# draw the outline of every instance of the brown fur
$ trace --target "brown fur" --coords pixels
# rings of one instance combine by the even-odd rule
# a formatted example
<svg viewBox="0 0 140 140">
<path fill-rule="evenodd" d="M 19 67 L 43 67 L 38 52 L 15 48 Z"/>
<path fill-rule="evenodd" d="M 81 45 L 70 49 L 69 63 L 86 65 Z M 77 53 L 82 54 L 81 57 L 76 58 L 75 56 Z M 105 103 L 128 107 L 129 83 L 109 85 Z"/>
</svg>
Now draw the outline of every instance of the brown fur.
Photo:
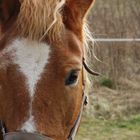
<svg viewBox="0 0 140 140">
<path fill-rule="evenodd" d="M 79 36 L 80 40 L 83 40 L 83 36 L 82 36 L 84 31 L 83 28 L 84 28 L 85 20 L 86 15 L 89 9 L 93 3 L 93 0 L 74 0 L 76 1 L 72 0 L 67 0 L 64 8 L 64 22 L 67 28 L 71 30 L 77 35 Z"/>
<path fill-rule="evenodd" d="M 87 12 L 93 1 L 94 0 L 67 0 L 63 8 L 63 4 L 59 7 L 60 0 L 40 0 L 42 1 L 34 0 L 23 0 L 16 6 L 18 0 L 2 0 L 0 20 L 3 36 L 0 41 L 0 119 L 4 120 L 10 132 L 15 131 L 21 127 L 21 126 L 29 116 L 28 115 L 29 104 L 30 100 L 28 90 L 26 89 L 25 78 L 23 74 L 19 72 L 18 66 L 12 63 L 10 54 L 4 53 L 4 49 L 6 48 L 7 44 L 10 44 L 13 39 L 20 36 L 22 37 L 26 37 L 30 39 L 40 40 L 42 36 L 44 37 L 43 41 L 50 44 L 51 47 L 52 45 L 49 63 L 45 68 L 40 80 L 39 81 L 36 86 L 36 91 L 33 103 L 33 114 L 35 118 L 36 126 L 38 131 L 43 134 L 49 136 L 55 140 L 66 140 L 77 118 L 80 108 L 82 100 L 83 79 L 82 74 L 82 60 L 84 53 L 84 49 L 83 45 L 84 41 L 84 36 L 83 32 L 84 24 L 84 20 Z M 74 87 L 68 87 L 64 85 L 65 79 L 70 70 L 80 68 L 79 79 L 78 84 Z M 52 24 L 54 20 L 54 11 L 58 5 L 58 12 L 55 12 L 57 18 L 56 23 Z M 41 16 L 41 12 L 44 12 L 43 17 Z M 52 23 L 51 29 L 49 27 Z M 42 17 L 41 22 L 39 19 Z M 11 8 L 13 9 L 11 13 Z M 48 11 L 51 13 L 46 13 Z"/>
<path fill-rule="evenodd" d="M 75 37 L 75 36 L 70 33 L 69 33 L 63 42 L 60 42 L 60 44 L 55 45 L 54 49 L 51 55 L 53 58 L 51 62 L 47 67 L 47 72 L 49 73 L 44 74 L 43 78 L 38 84 L 38 89 L 35 96 L 34 105 L 34 110 L 37 109 L 34 113 L 38 125 L 38 129 L 42 131 L 41 132 L 50 136 L 57 140 L 65 140 L 68 136 L 70 131 L 73 126 L 79 112 L 80 107 L 82 98 L 82 79 L 80 78 L 78 86 L 74 87 L 75 88 L 65 87 L 64 82 L 66 76 L 69 70 L 73 68 L 77 68 L 82 67 L 82 56 L 80 43 L 78 41 Z M 50 91 L 50 92 L 46 94 L 46 91 Z M 75 57 L 78 59 L 70 59 L 73 58 Z M 71 42 L 76 42 L 77 43 L 73 43 Z M 54 87 L 53 85 L 55 85 L 55 89 Z M 40 96 L 40 92 L 42 93 Z M 39 122 L 41 121 L 42 123 Z"/>
<path fill-rule="evenodd" d="M 17 71 L 17 66 L 15 66 L 11 64 L 4 68 L 1 68 L 0 71 L 0 109 L 0 119 L 5 121 L 4 122 L 6 123 L 8 130 L 14 130 L 18 129 L 26 118 L 23 118 L 23 116 L 27 116 L 28 114 L 27 110 L 29 107 L 29 99 L 25 86 L 24 78 L 21 73 Z M 21 100 L 22 98 L 22 102 Z"/>
<path fill-rule="evenodd" d="M 2 33 L 5 32 L 11 28 L 11 27 L 15 21 L 17 17 L 17 13 L 18 14 L 20 9 L 20 5 L 19 0 L 1 0 L 0 7 L 0 21 L 1 29 Z"/>
</svg>

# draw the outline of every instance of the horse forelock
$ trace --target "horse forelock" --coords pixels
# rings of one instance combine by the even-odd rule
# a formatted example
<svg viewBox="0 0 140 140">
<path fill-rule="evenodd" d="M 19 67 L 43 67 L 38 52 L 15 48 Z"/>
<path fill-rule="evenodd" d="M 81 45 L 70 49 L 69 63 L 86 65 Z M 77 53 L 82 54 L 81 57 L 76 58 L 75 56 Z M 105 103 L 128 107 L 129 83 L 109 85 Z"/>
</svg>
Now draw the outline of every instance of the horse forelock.
<svg viewBox="0 0 140 140">
<path fill-rule="evenodd" d="M 55 39 L 60 36 L 61 32 L 64 26 L 63 23 L 62 11 L 61 13 L 62 8 L 65 3 L 65 0 L 25 0 L 21 0 L 21 4 L 20 11 L 18 15 L 17 22 L 17 27 L 19 34 L 28 38 L 36 40 L 41 40 L 46 36 L 52 39 Z"/>
</svg>

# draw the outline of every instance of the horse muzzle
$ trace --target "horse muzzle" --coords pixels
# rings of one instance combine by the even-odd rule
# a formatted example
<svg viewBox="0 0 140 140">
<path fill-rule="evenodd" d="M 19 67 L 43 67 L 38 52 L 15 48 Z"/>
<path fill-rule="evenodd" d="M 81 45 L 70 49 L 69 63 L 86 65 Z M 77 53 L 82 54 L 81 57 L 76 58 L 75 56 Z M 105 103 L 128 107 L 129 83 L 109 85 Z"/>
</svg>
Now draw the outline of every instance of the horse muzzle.
<svg viewBox="0 0 140 140">
<path fill-rule="evenodd" d="M 55 140 L 45 135 L 43 135 L 39 133 L 30 133 L 22 131 L 11 132 L 7 132 L 6 129 L 6 127 L 2 120 L 0 120 L 0 132 L 2 136 L 2 140 Z M 84 92 L 83 97 L 83 99 L 81 108 L 77 119 L 74 126 L 71 131 L 67 139 L 68 140 L 74 140 L 75 138 L 75 136 L 79 126 L 81 118 L 84 105 L 88 104 L 87 103 L 87 97 Z M 0 139 L 1 140 L 1 137 Z"/>
</svg>

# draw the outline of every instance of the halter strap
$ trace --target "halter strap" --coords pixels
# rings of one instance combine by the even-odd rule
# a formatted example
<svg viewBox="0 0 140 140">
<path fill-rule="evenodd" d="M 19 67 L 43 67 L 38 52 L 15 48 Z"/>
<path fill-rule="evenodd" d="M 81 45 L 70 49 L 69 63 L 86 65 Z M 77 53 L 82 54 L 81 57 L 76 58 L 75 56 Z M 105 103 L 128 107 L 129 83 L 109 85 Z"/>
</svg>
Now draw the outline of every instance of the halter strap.
<svg viewBox="0 0 140 140">
<path fill-rule="evenodd" d="M 3 121 L 1 119 L 0 121 L 0 139 L 4 140 L 4 136 L 6 132 L 6 128 Z"/>
<path fill-rule="evenodd" d="M 2 134 L 3 136 L 6 132 L 6 129 L 3 121 L 1 119 L 0 121 L 0 131 Z"/>
<path fill-rule="evenodd" d="M 81 108 L 80 111 L 80 112 L 74 126 L 71 131 L 69 136 L 67 140 L 74 140 L 75 137 L 80 124 L 81 119 L 84 106 L 85 105 L 87 104 L 87 97 L 88 96 L 84 95 Z"/>
<path fill-rule="evenodd" d="M 85 83 L 86 79 L 85 81 L 84 67 L 86 71 L 90 74 L 95 76 L 99 76 L 101 74 L 99 73 L 94 71 L 89 68 L 85 61 L 85 58 L 83 58 L 83 89 L 84 87 L 83 92 L 83 98 L 81 108 L 77 119 L 74 125 L 74 127 L 73 127 L 67 140 L 74 140 L 75 137 L 80 124 L 81 119 L 83 111 L 84 105 L 87 105 L 88 101 L 87 102 L 87 97 L 85 91 Z"/>
</svg>

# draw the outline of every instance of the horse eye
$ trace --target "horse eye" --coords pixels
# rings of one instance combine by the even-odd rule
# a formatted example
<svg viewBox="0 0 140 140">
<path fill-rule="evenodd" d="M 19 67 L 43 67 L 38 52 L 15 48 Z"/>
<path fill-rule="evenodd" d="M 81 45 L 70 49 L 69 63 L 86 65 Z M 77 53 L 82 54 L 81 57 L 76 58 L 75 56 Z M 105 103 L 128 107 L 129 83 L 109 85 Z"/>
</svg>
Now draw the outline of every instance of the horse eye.
<svg viewBox="0 0 140 140">
<path fill-rule="evenodd" d="M 79 72 L 78 70 L 71 70 L 67 76 L 65 81 L 65 85 L 68 86 L 76 84 L 77 80 L 78 80 L 78 76 Z"/>
</svg>

